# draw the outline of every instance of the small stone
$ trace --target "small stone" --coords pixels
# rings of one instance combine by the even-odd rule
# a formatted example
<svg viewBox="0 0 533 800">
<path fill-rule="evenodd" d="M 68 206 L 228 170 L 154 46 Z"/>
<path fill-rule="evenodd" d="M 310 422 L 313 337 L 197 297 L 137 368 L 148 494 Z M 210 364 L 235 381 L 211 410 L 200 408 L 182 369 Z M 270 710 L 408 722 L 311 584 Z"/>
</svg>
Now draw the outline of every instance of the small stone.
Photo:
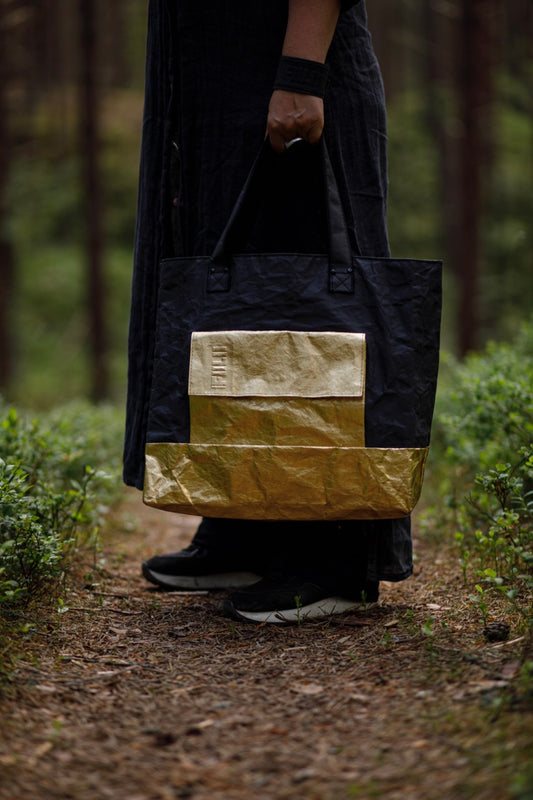
<svg viewBox="0 0 533 800">
<path fill-rule="evenodd" d="M 157 731 L 154 735 L 154 743 L 156 747 L 166 747 L 174 743 L 177 739 L 176 735 L 170 732 L 164 731 Z"/>
<path fill-rule="evenodd" d="M 494 622 L 487 625 L 483 631 L 483 635 L 488 642 L 496 642 L 505 641 L 509 638 L 510 630 L 509 624 L 502 622 Z"/>
</svg>

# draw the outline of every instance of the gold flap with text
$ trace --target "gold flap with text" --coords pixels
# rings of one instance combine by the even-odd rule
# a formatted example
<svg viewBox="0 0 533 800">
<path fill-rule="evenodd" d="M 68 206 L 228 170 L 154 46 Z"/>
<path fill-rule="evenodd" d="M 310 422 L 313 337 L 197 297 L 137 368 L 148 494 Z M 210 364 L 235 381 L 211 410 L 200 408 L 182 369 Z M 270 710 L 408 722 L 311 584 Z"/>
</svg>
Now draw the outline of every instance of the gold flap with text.
<svg viewBox="0 0 533 800">
<path fill-rule="evenodd" d="M 190 441 L 194 443 L 267 445 L 364 446 L 365 335 L 350 333 L 277 331 L 224 331 L 220 332 L 201 332 L 192 334 L 189 379 L 189 397 L 191 417 Z"/>
<path fill-rule="evenodd" d="M 278 331 L 215 331 L 192 333 L 189 380 L 189 395 L 220 395 L 236 397 L 254 396 L 283 397 L 361 397 L 364 390 L 365 335 L 357 333 Z"/>
</svg>

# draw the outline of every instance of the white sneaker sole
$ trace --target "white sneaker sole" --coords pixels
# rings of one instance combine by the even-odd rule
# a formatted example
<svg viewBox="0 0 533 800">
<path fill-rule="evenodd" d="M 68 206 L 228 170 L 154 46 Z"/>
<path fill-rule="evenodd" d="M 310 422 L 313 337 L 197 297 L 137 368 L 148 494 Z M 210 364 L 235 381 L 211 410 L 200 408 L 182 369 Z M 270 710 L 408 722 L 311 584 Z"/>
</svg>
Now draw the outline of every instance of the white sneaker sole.
<svg viewBox="0 0 533 800">
<path fill-rule="evenodd" d="M 176 576 L 160 573 L 147 569 L 145 575 L 148 574 L 155 584 L 171 589 L 200 590 L 236 588 L 243 587 L 258 582 L 261 578 L 260 576 L 250 572 L 231 572 L 200 576 Z"/>
<path fill-rule="evenodd" d="M 375 601 L 365 603 L 338 597 L 328 597 L 301 608 L 280 610 L 250 612 L 234 608 L 234 613 L 240 618 L 253 622 L 260 622 L 274 624 L 297 624 L 305 620 L 323 618 L 355 610 L 365 610 L 376 605 Z"/>
</svg>

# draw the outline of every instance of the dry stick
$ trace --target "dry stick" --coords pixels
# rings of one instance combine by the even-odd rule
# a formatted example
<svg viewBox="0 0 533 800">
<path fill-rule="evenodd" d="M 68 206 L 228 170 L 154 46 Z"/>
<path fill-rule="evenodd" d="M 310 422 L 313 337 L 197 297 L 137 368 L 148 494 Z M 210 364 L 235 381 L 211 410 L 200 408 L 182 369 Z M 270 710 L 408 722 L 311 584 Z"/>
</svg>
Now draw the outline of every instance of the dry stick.
<svg viewBox="0 0 533 800">
<path fill-rule="evenodd" d="M 130 594 L 122 594 L 100 591 L 96 589 L 90 589 L 89 591 L 99 596 L 106 597 L 113 597 L 123 599 L 128 599 L 140 601 L 157 598 L 157 600 L 166 599 L 172 599 L 172 597 L 181 596 L 205 596 L 209 594 L 209 591 L 205 590 L 183 591 L 157 592 L 147 597 Z"/>
<path fill-rule="evenodd" d="M 95 612 L 104 613 L 110 612 L 115 613 L 122 615 L 128 616 L 135 615 L 141 615 L 144 613 L 141 611 L 128 611 L 111 608 L 107 607 L 103 608 L 95 607 L 73 606 L 67 606 L 65 613 L 71 611 Z"/>
</svg>

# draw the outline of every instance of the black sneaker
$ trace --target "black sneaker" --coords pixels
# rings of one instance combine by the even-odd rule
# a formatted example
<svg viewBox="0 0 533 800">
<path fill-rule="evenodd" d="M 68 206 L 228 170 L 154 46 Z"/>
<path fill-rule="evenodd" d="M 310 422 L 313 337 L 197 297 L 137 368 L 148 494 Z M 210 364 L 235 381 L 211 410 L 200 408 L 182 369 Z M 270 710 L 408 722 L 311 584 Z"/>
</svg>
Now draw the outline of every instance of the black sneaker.
<svg viewBox="0 0 533 800">
<path fill-rule="evenodd" d="M 282 582 L 265 578 L 251 586 L 235 592 L 228 596 L 224 603 L 224 613 L 233 618 L 258 623 L 297 624 L 305 620 L 322 618 L 372 606 L 377 600 L 379 595 L 378 582 L 369 582 L 366 587 L 352 598 L 338 596 L 329 590 L 306 579 L 295 577 Z"/>
<path fill-rule="evenodd" d="M 233 588 L 252 584 L 260 579 L 260 575 L 232 561 L 226 560 L 221 553 L 217 553 L 195 544 L 191 544 L 179 552 L 153 557 L 142 564 L 142 573 L 147 580 L 166 590 L 204 590 Z"/>
</svg>

